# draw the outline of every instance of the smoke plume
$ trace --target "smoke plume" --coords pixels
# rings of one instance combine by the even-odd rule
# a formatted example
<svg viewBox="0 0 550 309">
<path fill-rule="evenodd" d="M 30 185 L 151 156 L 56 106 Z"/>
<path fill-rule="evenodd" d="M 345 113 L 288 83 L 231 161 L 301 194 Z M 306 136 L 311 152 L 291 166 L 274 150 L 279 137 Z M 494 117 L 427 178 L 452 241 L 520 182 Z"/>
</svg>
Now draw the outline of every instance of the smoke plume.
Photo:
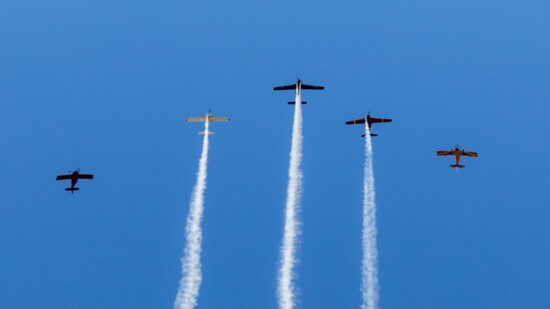
<svg viewBox="0 0 550 309">
<path fill-rule="evenodd" d="M 204 206 L 204 192 L 206 188 L 207 168 L 207 164 L 209 144 L 209 124 L 206 120 L 203 142 L 203 146 L 199 164 L 196 183 L 192 195 L 189 214 L 187 218 L 186 227 L 186 243 L 182 259 L 182 276 L 174 305 L 174 309 L 191 309 L 196 307 L 199 289 L 202 280 L 201 265 L 200 259 L 201 253 L 202 233 L 201 224 Z"/>
</svg>

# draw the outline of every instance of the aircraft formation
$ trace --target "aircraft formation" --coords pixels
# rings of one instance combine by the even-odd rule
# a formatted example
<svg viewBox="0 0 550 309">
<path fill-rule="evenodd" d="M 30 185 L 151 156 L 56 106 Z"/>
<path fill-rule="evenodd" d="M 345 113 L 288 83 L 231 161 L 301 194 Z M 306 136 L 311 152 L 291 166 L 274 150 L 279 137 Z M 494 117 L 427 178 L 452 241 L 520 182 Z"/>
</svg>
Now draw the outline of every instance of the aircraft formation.
<svg viewBox="0 0 550 309">
<path fill-rule="evenodd" d="M 454 156 L 455 164 L 450 165 L 451 168 L 463 168 L 466 166 L 459 163 L 461 156 L 477 158 L 479 153 L 475 152 L 462 150 L 457 144 L 455 148 L 448 151 L 442 150 L 436 152 L 436 156 Z M 71 180 L 71 187 L 64 189 L 73 193 L 80 190 L 80 188 L 75 187 L 79 179 L 93 179 L 94 175 L 90 174 L 80 174 L 80 170 L 79 169 L 69 174 L 56 176 L 56 180 Z M 301 90 L 324 90 L 324 86 L 320 86 L 304 84 L 299 78 L 295 84 L 274 87 L 273 90 L 277 91 L 284 90 L 294 90 L 296 94 L 301 96 Z M 369 112 L 365 117 L 354 120 L 346 121 L 345 125 L 365 124 L 368 126 L 370 131 L 372 124 L 379 123 L 385 123 L 392 122 L 392 119 L 388 118 L 376 118 L 371 116 Z M 205 115 L 196 117 L 186 118 L 185 122 L 200 122 L 204 123 L 217 122 L 226 122 L 232 119 L 228 117 L 215 116 L 209 110 Z M 288 104 L 293 105 L 297 103 L 294 101 L 289 101 Z M 216 133 L 208 130 L 207 134 L 214 134 Z M 370 133 L 372 137 L 378 136 L 378 134 Z M 201 134 L 206 134 L 205 130 L 198 133 Z M 302 105 L 308 103 L 305 101 L 301 101 Z M 365 138 L 365 133 L 360 136 Z"/>
</svg>

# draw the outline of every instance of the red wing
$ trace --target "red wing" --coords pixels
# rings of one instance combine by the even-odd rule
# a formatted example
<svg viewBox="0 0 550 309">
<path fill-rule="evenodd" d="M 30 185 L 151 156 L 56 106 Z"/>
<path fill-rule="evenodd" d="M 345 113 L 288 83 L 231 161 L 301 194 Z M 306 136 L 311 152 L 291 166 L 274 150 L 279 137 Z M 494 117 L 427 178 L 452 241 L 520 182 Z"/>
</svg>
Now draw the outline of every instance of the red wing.
<svg viewBox="0 0 550 309">
<path fill-rule="evenodd" d="M 345 124 L 351 125 L 354 124 L 364 124 L 366 120 L 364 119 L 366 118 L 361 118 L 363 119 L 359 119 L 345 122 Z"/>
<path fill-rule="evenodd" d="M 382 118 L 370 118 L 370 122 L 373 123 L 377 123 L 392 122 L 392 119 Z"/>
<path fill-rule="evenodd" d="M 93 179 L 94 175 L 90 174 L 79 174 L 78 177 L 78 179 Z"/>
<path fill-rule="evenodd" d="M 56 177 L 56 180 L 67 180 L 72 178 L 72 175 L 60 175 Z"/>
<path fill-rule="evenodd" d="M 451 155 L 454 153 L 451 151 L 437 151 L 437 156 L 446 156 Z"/>
<path fill-rule="evenodd" d="M 476 152 L 470 152 L 462 151 L 461 154 L 469 157 L 478 157 L 478 153 Z"/>
</svg>

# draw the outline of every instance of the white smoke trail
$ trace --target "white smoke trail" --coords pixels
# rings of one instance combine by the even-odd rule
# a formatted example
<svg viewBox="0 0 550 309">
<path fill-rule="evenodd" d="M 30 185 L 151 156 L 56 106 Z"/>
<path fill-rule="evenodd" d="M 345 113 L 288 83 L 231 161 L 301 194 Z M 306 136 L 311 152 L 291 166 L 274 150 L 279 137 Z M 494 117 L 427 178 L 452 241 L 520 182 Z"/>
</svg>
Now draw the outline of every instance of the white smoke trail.
<svg viewBox="0 0 550 309">
<path fill-rule="evenodd" d="M 293 283 L 294 275 L 293 269 L 297 262 L 295 257 L 298 240 L 300 233 L 300 224 L 298 218 L 300 210 L 300 201 L 302 182 L 302 173 L 300 169 L 302 153 L 302 121 L 301 98 L 297 93 L 295 101 L 295 109 L 290 157 L 289 178 L 285 215 L 285 221 L 283 242 L 280 253 L 281 263 L 279 270 L 278 287 L 278 300 L 280 309 L 294 309 L 295 295 L 296 290 Z"/>
<path fill-rule="evenodd" d="M 179 309 L 190 309 L 195 308 L 202 278 L 200 257 L 201 253 L 202 234 L 201 225 L 203 212 L 204 196 L 204 192 L 206 188 L 208 149 L 209 149 L 209 124 L 206 120 L 203 142 L 203 146 L 197 176 L 197 180 L 192 195 L 189 214 L 187 218 L 186 229 L 186 244 L 184 250 L 184 255 L 181 260 L 182 264 L 182 276 L 176 298 L 174 304 L 174 308 Z"/>
<path fill-rule="evenodd" d="M 379 296 L 378 291 L 378 275 L 377 256 L 376 233 L 377 235 L 376 220 L 375 185 L 374 183 L 372 146 L 369 126 L 365 124 L 365 141 L 366 139 L 365 150 L 366 158 L 364 170 L 364 181 L 363 233 L 363 240 L 362 283 L 362 292 L 363 298 L 362 309 L 377 309 Z"/>
</svg>

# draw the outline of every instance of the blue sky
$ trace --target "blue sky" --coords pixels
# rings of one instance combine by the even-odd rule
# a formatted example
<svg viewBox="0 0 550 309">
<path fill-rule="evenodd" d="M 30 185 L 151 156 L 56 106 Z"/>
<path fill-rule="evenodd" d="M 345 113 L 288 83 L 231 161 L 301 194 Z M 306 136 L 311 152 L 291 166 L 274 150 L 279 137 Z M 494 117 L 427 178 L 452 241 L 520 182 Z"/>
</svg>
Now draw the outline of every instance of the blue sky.
<svg viewBox="0 0 550 309">
<path fill-rule="evenodd" d="M 549 5 L 548 1 L 352 1 L 208 2 L 162 1 L 4 1 L 0 2 L 0 169 L 0 308 L 171 308 L 178 285 L 185 224 L 201 146 L 200 125 L 186 124 L 184 118 L 211 112 L 234 119 L 229 124 L 214 124 L 211 143 L 203 229 L 203 277 L 198 308 L 276 308 L 276 274 L 283 219 L 293 109 L 285 104 L 294 94 L 273 92 L 271 87 L 294 82 L 297 76 L 307 83 L 325 85 L 326 91 L 304 93 L 304 185 L 300 263 L 297 267 L 300 308 L 356 308 L 360 305 L 361 209 L 364 153 L 361 127 L 346 127 L 343 122 L 367 114 L 394 118 L 393 124 L 374 126 L 374 168 L 377 190 L 381 308 L 545 308 L 550 301 L 550 268 L 548 175 L 550 78 Z M 93 181 L 80 184 L 82 190 L 70 196 L 54 176 L 77 168 L 97 175 Z M 457 143 L 481 157 L 464 161 L 467 167 L 458 173 L 448 167 L 452 159 L 435 157 L 435 151 L 449 149 Z"/>
</svg>

